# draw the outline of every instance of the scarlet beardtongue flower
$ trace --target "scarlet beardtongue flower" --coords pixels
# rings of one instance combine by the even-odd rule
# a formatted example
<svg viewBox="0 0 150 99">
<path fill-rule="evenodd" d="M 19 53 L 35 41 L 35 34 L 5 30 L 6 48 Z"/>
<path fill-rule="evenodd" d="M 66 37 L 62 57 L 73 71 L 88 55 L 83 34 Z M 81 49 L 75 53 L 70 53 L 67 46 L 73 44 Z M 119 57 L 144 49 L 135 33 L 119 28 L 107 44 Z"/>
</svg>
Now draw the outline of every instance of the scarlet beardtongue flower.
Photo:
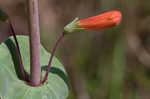
<svg viewBox="0 0 150 99">
<path fill-rule="evenodd" d="M 51 55 L 47 70 L 46 74 L 45 74 L 44 78 L 41 83 L 43 84 L 47 79 L 48 77 L 48 72 L 50 71 L 51 65 L 51 64 L 55 51 L 59 44 L 62 40 L 64 38 L 65 34 L 68 34 L 73 32 L 77 32 L 83 30 L 100 30 L 116 26 L 120 23 L 122 16 L 120 12 L 118 11 L 109 11 L 111 12 L 107 12 L 103 14 L 101 14 L 97 16 L 91 17 L 86 19 L 80 20 L 77 18 L 74 19 L 71 23 L 66 26 L 65 25 L 64 31 L 61 36 L 57 39 L 56 44 L 55 44 L 53 49 L 52 50 L 52 55 Z"/>
<path fill-rule="evenodd" d="M 119 25 L 120 22 L 122 18 L 122 15 L 120 11 L 111 11 L 95 16 L 85 19 L 80 20 L 77 18 L 76 18 L 69 24 L 64 28 L 64 31 L 67 35 L 68 33 L 77 32 L 83 30 L 101 30 L 106 29 L 111 27 L 115 27 L 115 26 Z"/>
</svg>

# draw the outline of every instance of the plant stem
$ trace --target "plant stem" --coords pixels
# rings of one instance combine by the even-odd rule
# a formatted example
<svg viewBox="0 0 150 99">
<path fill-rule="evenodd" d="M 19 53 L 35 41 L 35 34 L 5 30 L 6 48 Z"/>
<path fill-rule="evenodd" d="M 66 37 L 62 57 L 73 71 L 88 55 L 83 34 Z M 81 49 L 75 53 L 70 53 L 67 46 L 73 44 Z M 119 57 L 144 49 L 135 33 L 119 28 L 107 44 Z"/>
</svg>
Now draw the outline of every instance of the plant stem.
<svg viewBox="0 0 150 99">
<path fill-rule="evenodd" d="M 31 79 L 31 83 L 36 85 L 40 83 L 41 72 L 40 61 L 40 39 L 39 24 L 39 17 L 38 4 L 38 0 L 28 0 L 28 4 L 29 16 L 29 24 L 30 34 L 29 32 L 30 36 L 30 70 L 31 74 L 30 77 Z"/>
<path fill-rule="evenodd" d="M 23 77 L 24 79 L 24 81 L 28 81 L 28 80 L 25 73 L 23 65 L 22 60 L 21 54 L 18 42 L 16 36 L 13 26 L 10 20 L 8 20 L 8 23 L 10 27 L 12 35 L 14 38 L 16 44 L 16 48 L 19 62 L 20 69 Z"/>
<path fill-rule="evenodd" d="M 57 39 L 56 43 L 53 48 L 51 54 L 49 62 L 47 68 L 45 75 L 41 83 L 43 83 L 41 84 L 45 83 L 46 79 L 47 81 L 48 75 L 48 74 L 51 68 L 52 60 L 54 56 L 56 49 L 64 37 L 64 31 L 58 39 Z"/>
</svg>

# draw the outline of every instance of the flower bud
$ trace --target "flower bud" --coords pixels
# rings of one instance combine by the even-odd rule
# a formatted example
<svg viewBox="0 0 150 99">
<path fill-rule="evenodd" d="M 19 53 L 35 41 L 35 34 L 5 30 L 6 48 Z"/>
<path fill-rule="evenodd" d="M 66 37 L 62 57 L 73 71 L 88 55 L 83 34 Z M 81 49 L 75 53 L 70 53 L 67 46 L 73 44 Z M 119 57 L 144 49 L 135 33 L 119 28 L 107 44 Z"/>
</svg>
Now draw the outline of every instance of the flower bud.
<svg viewBox="0 0 150 99">
<path fill-rule="evenodd" d="M 115 26 L 119 25 L 120 21 L 121 21 L 122 17 L 121 13 L 118 11 L 111 11 L 109 12 L 108 12 L 95 16 L 85 19 L 80 20 L 76 18 L 76 19 L 69 24 L 64 28 L 65 33 L 70 33 L 82 30 L 101 30 L 106 29 L 111 27 L 115 27 Z"/>
</svg>

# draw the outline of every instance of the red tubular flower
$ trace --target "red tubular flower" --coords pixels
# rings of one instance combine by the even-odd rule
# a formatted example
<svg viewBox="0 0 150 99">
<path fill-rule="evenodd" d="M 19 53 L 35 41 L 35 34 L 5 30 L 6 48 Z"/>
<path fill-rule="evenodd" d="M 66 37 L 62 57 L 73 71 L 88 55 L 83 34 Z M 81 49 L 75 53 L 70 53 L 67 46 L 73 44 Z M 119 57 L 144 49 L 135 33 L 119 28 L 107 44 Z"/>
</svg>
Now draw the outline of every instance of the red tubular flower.
<svg viewBox="0 0 150 99">
<path fill-rule="evenodd" d="M 95 16 L 85 19 L 80 20 L 77 18 L 74 20 L 64 28 L 64 33 L 67 33 L 65 34 L 75 32 L 82 30 L 100 30 L 116 26 L 119 24 L 122 18 L 122 14 L 118 11 L 112 11 L 108 12 Z"/>
<path fill-rule="evenodd" d="M 100 30 L 105 29 L 111 27 L 117 26 L 120 22 L 122 17 L 121 13 L 118 11 L 109 11 L 111 12 L 107 12 L 96 16 L 81 20 L 79 20 L 79 22 L 78 27 L 83 28 L 89 30 Z"/>
</svg>

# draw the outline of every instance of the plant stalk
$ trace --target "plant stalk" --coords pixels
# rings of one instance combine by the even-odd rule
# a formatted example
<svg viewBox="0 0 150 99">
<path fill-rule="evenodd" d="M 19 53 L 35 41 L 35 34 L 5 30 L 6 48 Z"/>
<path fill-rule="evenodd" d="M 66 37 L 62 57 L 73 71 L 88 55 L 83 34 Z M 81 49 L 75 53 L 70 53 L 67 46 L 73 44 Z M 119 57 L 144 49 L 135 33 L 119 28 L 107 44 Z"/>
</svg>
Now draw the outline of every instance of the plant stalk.
<svg viewBox="0 0 150 99">
<path fill-rule="evenodd" d="M 64 37 L 65 33 L 64 35 L 64 31 L 57 40 L 52 50 L 49 62 L 47 68 L 45 75 L 41 83 L 44 84 L 48 78 L 48 74 L 51 68 L 52 61 L 56 50 L 58 46 L 61 42 Z"/>
<path fill-rule="evenodd" d="M 24 81 L 27 81 L 28 83 L 28 80 L 25 73 L 23 64 L 20 50 L 19 45 L 17 39 L 16 34 L 10 19 L 8 19 L 8 23 L 10 27 L 11 33 L 11 34 L 14 38 L 16 44 L 16 48 L 18 57 L 20 70 L 22 74 Z"/>
<path fill-rule="evenodd" d="M 39 17 L 38 4 L 38 0 L 28 0 L 28 4 L 29 18 L 29 26 L 30 34 L 29 32 L 30 40 L 30 70 L 31 74 L 30 75 L 31 83 L 35 85 L 41 84 L 40 83 L 41 72 L 40 61 L 40 38 L 39 23 Z"/>
</svg>

